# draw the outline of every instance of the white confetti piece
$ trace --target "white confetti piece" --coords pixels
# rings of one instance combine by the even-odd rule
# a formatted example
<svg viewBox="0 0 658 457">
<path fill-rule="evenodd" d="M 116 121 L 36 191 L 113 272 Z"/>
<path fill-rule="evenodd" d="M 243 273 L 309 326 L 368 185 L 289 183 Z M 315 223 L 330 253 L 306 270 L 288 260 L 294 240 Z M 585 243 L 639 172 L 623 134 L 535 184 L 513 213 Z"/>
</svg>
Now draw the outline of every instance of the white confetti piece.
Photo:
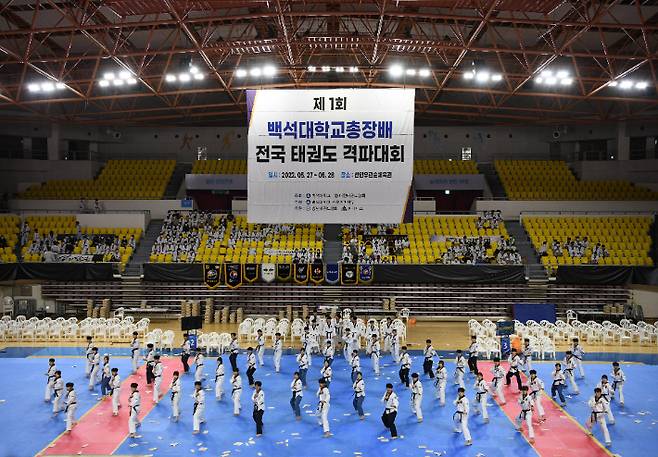
<svg viewBox="0 0 658 457">
<path fill-rule="evenodd" d="M 341 454 L 343 452 L 339 450 L 333 450 L 333 453 L 337 454 Z"/>
<path fill-rule="evenodd" d="M 155 447 L 150 448 L 148 450 L 152 452 L 153 451 L 157 450 L 159 448 Z"/>
<path fill-rule="evenodd" d="M 236 446 L 241 446 L 245 443 L 241 442 L 234 442 L 233 445 Z"/>
<path fill-rule="evenodd" d="M 197 449 L 201 452 L 203 452 L 207 451 L 208 448 L 206 447 L 200 447 Z"/>
<path fill-rule="evenodd" d="M 170 445 L 171 447 L 175 447 L 179 445 L 181 443 L 177 442 L 171 442 Z"/>
<path fill-rule="evenodd" d="M 86 444 L 84 444 L 80 447 L 85 448 L 89 446 L 90 445 Z"/>
<path fill-rule="evenodd" d="M 636 418 L 633 422 L 637 424 L 642 423 L 642 420 L 637 419 Z"/>
<path fill-rule="evenodd" d="M 205 430 L 201 433 L 206 434 L 210 433 L 209 432 L 208 430 Z"/>
<path fill-rule="evenodd" d="M 418 448 L 421 449 L 425 449 L 428 447 L 425 445 L 418 445 Z"/>
<path fill-rule="evenodd" d="M 7 401 L 4 399 L 0 399 L 0 403 L 4 403 Z"/>
<path fill-rule="evenodd" d="M 133 443 L 128 446 L 132 448 L 139 446 L 138 445 L 137 443 Z"/>
<path fill-rule="evenodd" d="M 195 449 L 190 449 L 191 454 L 192 453 L 195 453 L 196 452 Z"/>
<path fill-rule="evenodd" d="M 203 442 L 200 442 L 196 443 L 196 446 L 198 447 L 203 445 Z"/>
<path fill-rule="evenodd" d="M 291 436 L 298 436 L 301 434 L 297 432 L 293 432 L 292 434 L 291 432 Z"/>
</svg>

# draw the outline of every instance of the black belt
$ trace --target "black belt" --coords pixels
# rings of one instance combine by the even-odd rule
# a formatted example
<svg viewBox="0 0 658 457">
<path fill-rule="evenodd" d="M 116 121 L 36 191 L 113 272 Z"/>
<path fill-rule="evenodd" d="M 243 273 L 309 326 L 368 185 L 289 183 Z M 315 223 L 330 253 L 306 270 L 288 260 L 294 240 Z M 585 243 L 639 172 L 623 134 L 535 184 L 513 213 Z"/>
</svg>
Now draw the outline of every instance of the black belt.
<svg viewBox="0 0 658 457">
<path fill-rule="evenodd" d="M 527 415 L 530 411 L 531 410 L 521 410 L 520 415 L 519 413 L 519 418 L 524 419 L 526 419 Z"/>
<path fill-rule="evenodd" d="M 612 388 L 615 392 L 617 388 L 618 383 L 623 385 L 623 381 L 613 381 L 612 384 Z"/>
<path fill-rule="evenodd" d="M 459 422 L 461 423 L 463 420 L 463 415 L 464 415 L 467 413 L 458 411 L 453 414 L 453 421 L 455 420 L 455 416 L 458 415 L 459 415 Z"/>
<path fill-rule="evenodd" d="M 57 392 L 59 392 L 63 389 L 54 389 L 54 395 L 56 398 L 59 397 L 59 393 Z"/>
<path fill-rule="evenodd" d="M 433 361 L 433 357 L 425 357 L 425 361 Z"/>
<path fill-rule="evenodd" d="M 456 367 L 457 370 L 462 372 L 462 373 L 464 372 L 464 368 L 462 367 Z"/>
<path fill-rule="evenodd" d="M 603 414 L 605 414 L 605 412 L 597 412 L 593 411 L 591 412 L 590 421 L 593 423 L 598 421 L 598 415 Z"/>
<path fill-rule="evenodd" d="M 178 396 L 178 392 L 173 392 L 172 390 L 171 397 L 172 402 L 177 394 Z"/>
<path fill-rule="evenodd" d="M 497 387 L 498 385 L 499 380 L 503 378 L 495 377 L 493 379 L 493 383 L 494 387 Z"/>
<path fill-rule="evenodd" d="M 242 390 L 242 388 L 240 387 L 236 388 L 234 388 L 232 389 L 232 393 L 234 393 L 239 390 Z"/>
<path fill-rule="evenodd" d="M 401 366 L 402 371 L 403 370 L 408 370 L 410 369 L 410 365 L 405 365 L 407 364 Z"/>
<path fill-rule="evenodd" d="M 68 403 L 65 409 L 65 412 L 67 412 L 70 406 L 76 405 L 77 403 L 78 402 L 73 402 L 69 404 Z"/>
<path fill-rule="evenodd" d="M 215 380 L 217 383 L 218 378 L 222 377 L 220 378 L 222 378 L 226 375 L 221 374 L 223 375 L 216 375 Z"/>
<path fill-rule="evenodd" d="M 537 397 L 537 396 L 541 391 L 542 390 L 539 390 L 531 392 L 531 394 L 533 397 L 533 399 Z"/>
<path fill-rule="evenodd" d="M 560 386 L 560 385 L 564 386 L 565 384 L 564 385 L 564 380 L 559 380 L 561 381 L 554 381 L 552 384 L 552 386 Z"/>
<path fill-rule="evenodd" d="M 134 352 L 139 350 L 137 349 L 139 348 L 132 348 L 131 350 L 131 354 L 132 352 L 134 356 Z"/>
<path fill-rule="evenodd" d="M 478 402 L 482 401 L 481 400 L 482 395 L 484 395 L 488 392 L 477 392 L 476 395 L 476 401 Z"/>
</svg>

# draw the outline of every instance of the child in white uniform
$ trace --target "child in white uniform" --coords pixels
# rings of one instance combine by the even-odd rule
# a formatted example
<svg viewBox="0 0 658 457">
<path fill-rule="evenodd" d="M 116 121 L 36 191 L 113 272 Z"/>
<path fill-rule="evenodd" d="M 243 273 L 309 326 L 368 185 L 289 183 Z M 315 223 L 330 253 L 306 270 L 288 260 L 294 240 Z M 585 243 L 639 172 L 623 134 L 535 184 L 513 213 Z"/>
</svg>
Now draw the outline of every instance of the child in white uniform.
<svg viewBox="0 0 658 457">
<path fill-rule="evenodd" d="M 463 380 L 465 372 L 466 360 L 463 355 L 461 350 L 456 350 L 455 370 L 454 374 L 455 384 L 462 388 L 466 388 Z"/>
<path fill-rule="evenodd" d="M 153 368 L 152 368 L 154 380 L 153 387 L 153 402 L 158 404 L 160 396 L 160 389 L 162 381 L 162 375 L 163 371 L 162 364 L 160 361 L 160 355 L 156 354 L 154 357 Z"/>
<path fill-rule="evenodd" d="M 280 372 L 280 365 L 282 354 L 282 346 L 283 342 L 281 338 L 281 334 L 277 332 L 275 335 L 275 339 L 273 349 L 274 354 L 273 355 L 274 365 L 276 374 Z"/>
<path fill-rule="evenodd" d="M 447 382 L 448 373 L 443 360 L 439 360 L 436 372 L 435 384 L 436 388 L 436 398 L 438 398 L 440 406 L 445 406 L 445 393 Z"/>
<path fill-rule="evenodd" d="M 612 386 L 614 396 L 616 396 L 621 406 L 624 406 L 623 386 L 624 386 L 626 380 L 624 372 L 621 370 L 619 362 L 612 362 L 613 369 L 612 376 L 613 379 Z"/>
<path fill-rule="evenodd" d="M 120 405 L 120 395 L 121 379 L 118 373 L 118 368 L 111 368 L 111 375 L 109 383 L 110 389 L 110 394 L 112 401 L 112 406 L 113 416 L 117 416 Z"/>
<path fill-rule="evenodd" d="M 458 387 L 458 398 L 453 402 L 457 409 L 453 415 L 453 419 L 455 422 L 455 426 L 454 431 L 457 433 L 463 433 L 466 446 L 472 445 L 472 440 L 469 428 L 468 427 L 469 402 L 465 394 L 465 389 L 462 387 Z"/>
<path fill-rule="evenodd" d="M 530 444 L 534 443 L 535 436 L 532 421 L 532 416 L 533 402 L 532 398 L 529 394 L 528 386 L 522 386 L 521 390 L 521 394 L 519 397 L 518 402 L 521 408 L 519 415 L 516 421 L 516 426 L 518 431 L 522 431 L 523 421 L 527 424 L 529 440 Z"/>
<path fill-rule="evenodd" d="M 420 382 L 418 373 L 412 373 L 411 390 L 411 409 L 412 413 L 416 415 L 418 423 L 423 421 L 422 405 L 423 389 L 422 383 Z"/>
<path fill-rule="evenodd" d="M 611 446 L 611 440 L 606 421 L 606 401 L 603 396 L 600 388 L 594 388 L 594 395 L 589 399 L 588 403 L 591 409 L 590 419 L 586 423 L 590 435 L 593 435 L 593 428 L 594 424 L 598 424 L 603 433 L 606 446 Z"/>
<path fill-rule="evenodd" d="M 541 422 L 545 421 L 545 413 L 542 404 L 542 396 L 544 388 L 544 382 L 539 378 L 537 376 L 536 370 L 533 369 L 529 371 L 530 375 L 529 379 L 528 384 L 530 395 L 536 408 L 539 415 L 539 421 Z"/>
<path fill-rule="evenodd" d="M 197 434 L 200 433 L 200 428 L 201 424 L 205 422 L 205 393 L 203 389 L 201 381 L 195 381 L 194 385 L 195 389 L 193 396 L 194 401 L 193 416 L 193 434 Z"/>
<path fill-rule="evenodd" d="M 317 392 L 318 402 L 317 412 L 318 418 L 318 422 L 323 428 L 324 437 L 331 437 L 328 416 L 330 405 L 330 393 L 328 388 L 325 383 L 324 379 L 319 379 L 319 388 Z"/>
<path fill-rule="evenodd" d="M 74 389 L 74 383 L 68 382 L 66 385 L 67 394 L 65 411 L 66 413 L 66 432 L 70 433 L 75 422 L 75 412 L 77 408 L 77 398 L 76 393 Z"/>
<path fill-rule="evenodd" d="M 607 420 L 610 425 L 615 425 L 615 419 L 613 414 L 611 410 L 610 404 L 612 400 L 612 396 L 614 393 L 611 385 L 608 381 L 608 377 L 605 374 L 601 376 L 601 381 L 597 384 L 597 388 L 601 389 L 602 396 L 605 400 L 606 404 L 606 408 Z"/>
<path fill-rule="evenodd" d="M 236 368 L 233 372 L 231 379 L 232 390 L 231 394 L 233 402 L 233 411 L 234 415 L 238 416 L 241 410 L 241 406 L 240 402 L 242 390 L 242 380 L 239 374 L 239 370 Z"/>
<path fill-rule="evenodd" d="M 55 373 L 57 370 L 55 363 L 55 359 L 51 357 L 48 361 L 48 368 L 45 374 L 46 378 L 47 376 L 47 381 L 45 389 L 44 400 L 46 402 L 51 402 L 51 397 L 53 390 L 53 386 L 55 378 Z"/>
<path fill-rule="evenodd" d="M 489 388 L 486 381 L 483 377 L 483 373 L 478 371 L 477 375 L 476 380 L 474 384 L 475 394 L 475 399 L 474 408 L 475 414 L 482 414 L 482 417 L 485 424 L 489 422 L 489 418 L 487 408 L 487 401 Z"/>
<path fill-rule="evenodd" d="M 178 422 L 180 415 L 180 406 L 181 384 L 179 371 L 173 371 L 173 377 L 170 389 L 171 389 L 172 418 L 174 422 Z"/>
<path fill-rule="evenodd" d="M 257 336 L 256 341 L 257 345 L 255 351 L 258 358 L 259 364 L 260 366 L 264 366 L 265 339 L 265 338 L 261 329 L 257 329 Z"/>
<path fill-rule="evenodd" d="M 225 371 L 222 358 L 221 356 L 217 358 L 217 365 L 215 375 L 215 396 L 217 401 L 221 400 L 223 393 L 223 384 L 225 375 Z"/>
<path fill-rule="evenodd" d="M 495 365 L 491 368 L 491 372 L 493 376 L 492 381 L 493 395 L 496 396 L 501 405 L 505 405 L 506 401 L 503 389 L 503 378 L 505 377 L 505 373 L 500 363 L 500 358 L 496 357 L 493 360 Z"/>
<path fill-rule="evenodd" d="M 574 361 L 579 373 L 581 379 L 585 377 L 583 366 L 583 359 L 585 352 L 583 348 L 580 344 L 578 338 L 573 338 L 572 342 L 573 342 L 572 352 L 575 360 Z"/>
<path fill-rule="evenodd" d="M 57 416 L 58 413 L 63 409 L 61 405 L 65 404 L 64 393 L 64 385 L 63 381 L 61 377 L 61 371 L 57 370 L 54 374 L 53 389 L 54 400 L 53 401 L 53 416 Z"/>
<path fill-rule="evenodd" d="M 380 343 L 378 338 L 376 334 L 373 334 L 371 338 L 372 338 L 370 348 L 370 353 L 373 369 L 375 373 L 375 377 L 380 375 L 379 359 L 380 361 Z"/>
<path fill-rule="evenodd" d="M 136 437 L 136 428 L 140 425 L 139 420 L 140 402 L 141 398 L 138 389 L 138 383 L 132 383 L 130 387 L 131 387 L 131 393 L 129 397 L 128 403 L 130 408 L 129 417 L 129 435 L 132 439 Z"/>
</svg>

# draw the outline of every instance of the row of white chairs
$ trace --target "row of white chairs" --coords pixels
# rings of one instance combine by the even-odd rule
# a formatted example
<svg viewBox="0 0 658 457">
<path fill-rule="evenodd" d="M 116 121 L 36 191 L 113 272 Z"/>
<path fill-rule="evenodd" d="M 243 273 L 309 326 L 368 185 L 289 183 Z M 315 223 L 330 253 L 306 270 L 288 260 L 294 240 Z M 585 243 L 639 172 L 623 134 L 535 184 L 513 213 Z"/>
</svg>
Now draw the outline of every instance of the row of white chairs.
<svg viewBox="0 0 658 457">
<path fill-rule="evenodd" d="M 156 328 L 147 332 L 144 337 L 144 345 L 153 344 L 156 351 L 161 351 L 166 350 L 173 351 L 175 334 L 174 331 L 170 330 L 163 331 L 161 328 Z"/>
<path fill-rule="evenodd" d="M 135 323 L 133 316 L 126 316 L 122 318 L 86 318 L 80 321 L 73 317 L 67 319 L 60 317 L 53 319 L 48 317 L 41 319 L 34 317 L 28 319 L 24 316 L 17 316 L 15 320 L 8 316 L 3 316 L 0 320 L 0 340 L 27 341 L 76 341 L 90 336 L 97 341 L 112 341 L 129 339 L 136 330 L 142 338 L 147 334 L 150 323 L 149 319 L 145 318 Z"/>
</svg>

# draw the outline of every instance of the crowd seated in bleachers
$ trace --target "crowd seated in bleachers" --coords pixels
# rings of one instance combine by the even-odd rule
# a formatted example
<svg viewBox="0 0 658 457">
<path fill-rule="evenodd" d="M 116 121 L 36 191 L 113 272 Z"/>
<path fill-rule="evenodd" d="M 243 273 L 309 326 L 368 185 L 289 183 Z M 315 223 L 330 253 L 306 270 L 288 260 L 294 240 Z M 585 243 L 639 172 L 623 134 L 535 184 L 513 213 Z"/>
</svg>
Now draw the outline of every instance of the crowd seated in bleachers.
<svg viewBox="0 0 658 457">
<path fill-rule="evenodd" d="M 469 160 L 430 160 L 416 159 L 414 162 L 414 174 L 479 174 L 476 162 Z"/>
<path fill-rule="evenodd" d="M 654 200 L 658 199 L 658 193 L 646 188 L 635 186 L 627 181 L 579 181 L 571 171 L 564 161 L 500 160 L 496 160 L 495 167 L 509 200 Z"/>
<path fill-rule="evenodd" d="M 72 200 L 85 199 L 161 199 L 164 195 L 167 186 L 175 167 L 175 160 L 109 160 L 98 177 L 92 180 L 52 180 L 40 185 L 32 186 L 18 197 L 26 199 L 68 199 Z M 96 202 L 93 208 L 80 208 L 83 212 L 93 210 L 99 213 L 102 209 L 97 209 L 100 203 Z"/>
<path fill-rule="evenodd" d="M 479 216 L 431 216 L 414 218 L 413 223 L 395 224 L 369 224 L 345 225 L 342 229 L 342 242 L 343 246 L 342 259 L 344 263 L 392 264 L 424 264 L 433 263 L 468 264 L 483 263 L 518 264 L 522 261 L 516 250 L 513 239 L 509 237 L 498 212 L 488 212 Z"/>
<path fill-rule="evenodd" d="M 137 228 L 101 228 L 83 227 L 76 220 L 75 216 L 27 216 L 20 229 L 21 253 L 24 262 L 55 262 L 60 261 L 60 255 L 67 255 L 66 261 L 76 261 L 75 256 L 92 256 L 92 261 L 114 262 L 119 263 L 124 267 L 131 257 L 141 236 L 142 230 Z M 79 261 L 88 261 L 78 257 Z"/>
<path fill-rule="evenodd" d="M 17 257 L 14 251 L 18 242 L 18 235 L 20 219 L 15 215 L 0 215 L 0 263 L 12 263 L 17 261 Z"/>
<path fill-rule="evenodd" d="M 637 265 L 650 266 L 654 263 L 648 253 L 651 245 L 650 228 L 653 218 L 646 216 L 561 216 L 554 217 L 542 216 L 540 217 L 523 217 L 523 223 L 538 254 L 542 263 L 553 273 L 559 265 Z"/>
<path fill-rule="evenodd" d="M 247 174 L 247 160 L 219 160 L 198 160 L 193 163 L 192 174 Z"/>
<path fill-rule="evenodd" d="M 308 263 L 322 259 L 323 247 L 323 226 L 318 224 L 249 224 L 243 216 L 221 215 L 196 211 L 187 212 L 169 211 L 159 236 L 151 252 L 150 261 L 162 263 L 192 262 L 289 263 L 297 262 Z"/>
</svg>

